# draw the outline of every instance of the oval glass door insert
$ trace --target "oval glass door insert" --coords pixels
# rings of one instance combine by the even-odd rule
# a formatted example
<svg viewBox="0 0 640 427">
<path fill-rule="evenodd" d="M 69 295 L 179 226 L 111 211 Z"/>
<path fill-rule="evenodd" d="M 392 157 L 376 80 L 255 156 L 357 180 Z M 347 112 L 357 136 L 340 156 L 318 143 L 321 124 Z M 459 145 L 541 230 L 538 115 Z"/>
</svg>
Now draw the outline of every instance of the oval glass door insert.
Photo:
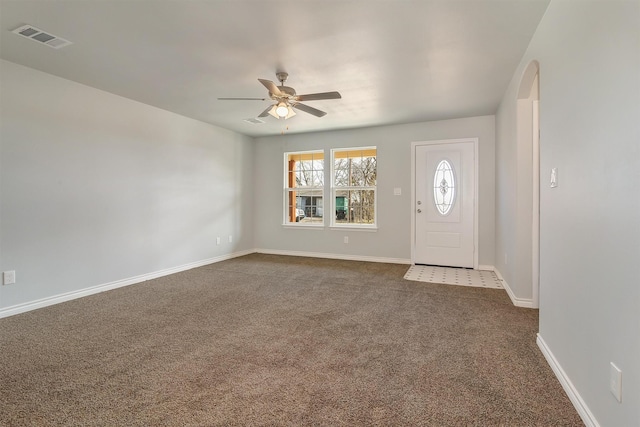
<svg viewBox="0 0 640 427">
<path fill-rule="evenodd" d="M 434 176 L 434 201 L 436 208 L 440 215 L 444 216 L 449 213 L 455 202 L 456 186 L 453 168 L 451 164 L 446 160 L 442 160 L 436 168 Z"/>
</svg>

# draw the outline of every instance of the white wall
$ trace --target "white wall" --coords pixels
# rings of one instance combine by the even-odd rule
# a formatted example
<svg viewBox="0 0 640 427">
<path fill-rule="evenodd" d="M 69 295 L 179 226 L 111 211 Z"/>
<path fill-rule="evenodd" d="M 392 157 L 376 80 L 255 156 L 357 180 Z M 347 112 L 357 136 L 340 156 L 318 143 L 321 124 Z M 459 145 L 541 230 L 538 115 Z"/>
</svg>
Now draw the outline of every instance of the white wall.
<svg viewBox="0 0 640 427">
<path fill-rule="evenodd" d="M 517 164 L 515 115 L 518 84 L 525 68 L 533 59 L 540 63 L 541 191 L 540 344 L 564 381 L 587 425 L 618 426 L 640 426 L 640 289 L 638 278 L 640 250 L 640 4 L 636 1 L 605 2 L 601 1 L 577 2 L 552 1 L 504 97 L 496 118 L 497 206 L 496 259 L 504 252 L 514 258 L 516 249 L 509 237 L 518 231 L 513 198 Z M 615 363 L 623 372 L 622 403 L 618 403 L 609 391 L 609 362 Z M 558 188 L 549 188 L 550 169 L 558 168 Z"/>
<path fill-rule="evenodd" d="M 0 314 L 21 305 L 67 293 L 216 258 L 253 248 L 253 139 L 197 121 L 2 60 L 0 72 L 1 107 L 0 150 L 0 271 L 16 270 L 17 284 L 0 286 Z M 216 236 L 222 236 L 222 245 L 216 245 Z M 235 241 L 228 243 L 230 233 Z"/>
<path fill-rule="evenodd" d="M 494 217 L 495 201 L 494 194 L 495 124 L 494 115 L 470 118 L 308 134 L 296 134 L 258 138 L 256 145 L 255 204 L 257 212 L 255 226 L 256 248 L 266 250 L 327 254 L 364 259 L 384 259 L 397 262 L 411 262 L 411 142 L 419 141 L 479 137 L 479 264 L 484 265 L 493 265 L 494 247 Z M 325 218 L 326 227 L 320 230 L 298 229 L 283 226 L 283 156 L 285 152 L 324 149 L 327 159 L 331 148 L 377 146 L 378 152 L 378 232 L 334 230 L 328 227 L 329 218 Z M 402 191 L 402 196 L 393 196 L 393 189 L 399 187 Z M 343 236 L 349 236 L 349 244 L 343 244 Z M 329 179 L 325 179 L 328 188 Z"/>
</svg>

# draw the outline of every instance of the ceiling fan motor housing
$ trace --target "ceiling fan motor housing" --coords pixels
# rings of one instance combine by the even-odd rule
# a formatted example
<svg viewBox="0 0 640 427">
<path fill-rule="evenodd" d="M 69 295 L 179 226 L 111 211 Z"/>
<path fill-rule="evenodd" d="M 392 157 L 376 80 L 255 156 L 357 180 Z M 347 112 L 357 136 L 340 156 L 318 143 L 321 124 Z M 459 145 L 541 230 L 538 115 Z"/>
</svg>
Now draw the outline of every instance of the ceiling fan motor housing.
<svg viewBox="0 0 640 427">
<path fill-rule="evenodd" d="M 275 100 L 278 100 L 284 98 L 291 98 L 296 96 L 296 92 L 292 87 L 284 86 L 278 86 L 278 88 L 282 93 L 286 95 L 285 97 L 281 96 L 274 95 L 273 93 L 269 93 L 271 98 Z"/>
</svg>

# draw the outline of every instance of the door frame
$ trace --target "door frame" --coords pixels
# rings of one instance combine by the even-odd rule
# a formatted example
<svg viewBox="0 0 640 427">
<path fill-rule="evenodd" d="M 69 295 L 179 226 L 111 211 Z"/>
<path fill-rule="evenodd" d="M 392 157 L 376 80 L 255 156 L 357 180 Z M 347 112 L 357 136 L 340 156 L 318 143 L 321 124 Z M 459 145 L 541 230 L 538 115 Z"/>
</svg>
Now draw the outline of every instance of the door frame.
<svg viewBox="0 0 640 427">
<path fill-rule="evenodd" d="M 540 255 L 540 146 L 539 109 L 539 100 L 533 100 L 532 117 L 532 159 L 533 163 L 532 167 L 533 199 L 532 206 L 533 210 L 532 225 L 532 300 L 533 308 L 539 308 Z"/>
<path fill-rule="evenodd" d="M 411 143 L 411 264 L 415 266 L 416 238 L 416 197 L 415 193 L 416 189 L 416 148 L 420 146 L 449 144 L 458 143 L 473 143 L 474 151 L 474 193 L 473 197 L 474 215 L 473 223 L 474 231 L 473 241 L 474 253 L 474 269 L 479 270 L 478 238 L 479 234 L 478 225 L 479 211 L 478 207 L 479 197 L 479 169 L 478 146 L 478 137 L 474 138 L 466 138 L 439 140 L 417 141 Z"/>
</svg>

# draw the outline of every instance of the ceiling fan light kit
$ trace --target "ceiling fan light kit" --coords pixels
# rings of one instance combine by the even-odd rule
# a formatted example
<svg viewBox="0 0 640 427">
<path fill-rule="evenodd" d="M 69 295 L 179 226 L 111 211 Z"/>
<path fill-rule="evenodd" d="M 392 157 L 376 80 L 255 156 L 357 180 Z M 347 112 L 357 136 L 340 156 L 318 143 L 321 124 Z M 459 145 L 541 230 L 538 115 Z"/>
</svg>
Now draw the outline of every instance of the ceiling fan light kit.
<svg viewBox="0 0 640 427">
<path fill-rule="evenodd" d="M 291 107 L 284 102 L 280 102 L 271 106 L 264 111 L 259 117 L 263 117 L 267 115 L 267 114 L 272 116 L 278 119 L 282 118 L 287 119 L 296 115 L 295 111 Z"/>
<path fill-rule="evenodd" d="M 289 113 L 289 106 L 284 103 L 285 102 L 281 102 L 277 105 L 276 110 L 276 112 L 277 116 L 282 117 L 286 117 Z"/>
<path fill-rule="evenodd" d="M 283 86 L 288 77 L 288 73 L 284 72 L 277 72 L 276 76 L 281 83 L 279 87 L 273 81 L 262 79 L 258 79 L 269 92 L 269 97 L 276 102 L 263 111 L 258 117 L 264 117 L 270 115 L 278 119 L 282 118 L 287 119 L 296 115 L 294 108 L 300 110 L 318 117 L 323 117 L 327 113 L 301 103 L 300 101 L 308 101 L 332 99 L 341 99 L 341 95 L 337 91 L 302 95 L 297 95 L 295 90 L 291 87 Z M 264 100 L 267 98 L 218 98 L 218 100 Z"/>
</svg>

